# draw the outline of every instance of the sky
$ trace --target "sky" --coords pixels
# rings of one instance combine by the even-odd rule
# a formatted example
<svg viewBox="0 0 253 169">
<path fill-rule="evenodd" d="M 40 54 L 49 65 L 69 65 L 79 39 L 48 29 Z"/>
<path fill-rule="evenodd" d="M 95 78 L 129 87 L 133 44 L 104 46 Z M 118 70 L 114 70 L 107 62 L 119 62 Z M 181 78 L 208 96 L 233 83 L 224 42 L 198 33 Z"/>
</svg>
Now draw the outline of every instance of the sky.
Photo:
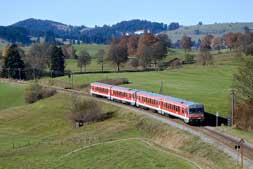
<svg viewBox="0 0 253 169">
<path fill-rule="evenodd" d="M 124 20 L 139 19 L 143 19 L 152 21 L 161 22 L 168 24 L 172 22 L 178 22 L 182 25 L 194 25 L 201 21 L 205 24 L 228 22 L 253 22 L 253 0 L 1 0 L 0 9 L 0 25 L 6 26 L 14 23 L 18 21 L 30 18 L 42 19 L 46 19 L 61 22 L 70 25 L 74 25 L 78 26 L 83 25 L 91 27 L 96 25 L 101 26 L 105 24 L 111 25 Z"/>
</svg>

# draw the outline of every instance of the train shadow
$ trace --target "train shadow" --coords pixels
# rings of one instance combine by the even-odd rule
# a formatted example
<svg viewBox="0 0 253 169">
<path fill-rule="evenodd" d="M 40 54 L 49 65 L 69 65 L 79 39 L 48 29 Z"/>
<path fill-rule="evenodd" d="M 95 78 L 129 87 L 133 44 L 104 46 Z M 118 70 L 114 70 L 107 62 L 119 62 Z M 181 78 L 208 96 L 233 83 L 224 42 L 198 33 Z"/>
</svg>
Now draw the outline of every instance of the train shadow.
<svg viewBox="0 0 253 169">
<path fill-rule="evenodd" d="M 219 126 L 224 125 L 228 125 L 228 121 L 227 118 L 221 117 L 216 117 L 216 115 L 206 112 L 205 113 L 205 120 L 203 124 L 203 126 L 209 126 L 214 127 L 218 125 Z"/>
</svg>

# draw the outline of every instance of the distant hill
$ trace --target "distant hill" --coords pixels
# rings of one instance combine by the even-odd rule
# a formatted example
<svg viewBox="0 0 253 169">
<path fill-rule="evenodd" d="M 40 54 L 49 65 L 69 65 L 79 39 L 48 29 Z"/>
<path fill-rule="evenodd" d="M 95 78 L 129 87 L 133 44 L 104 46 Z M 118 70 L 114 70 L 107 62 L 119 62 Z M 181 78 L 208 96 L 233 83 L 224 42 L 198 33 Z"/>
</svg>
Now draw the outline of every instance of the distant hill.
<svg viewBox="0 0 253 169">
<path fill-rule="evenodd" d="M 107 25 L 100 27 L 97 26 L 93 28 L 89 28 L 85 26 L 76 26 L 68 25 L 54 21 L 46 20 L 35 19 L 31 18 L 31 19 L 24 20 L 16 23 L 10 26 L 16 27 L 23 28 L 29 31 L 29 35 L 34 37 L 38 37 L 45 36 L 46 32 L 50 32 L 54 34 L 55 37 L 60 38 L 68 39 L 81 40 L 86 43 L 106 43 L 111 40 L 112 36 L 116 37 L 120 37 L 126 33 L 130 34 L 134 34 L 135 32 L 146 31 L 150 31 L 154 33 L 159 33 L 159 32 L 168 30 L 168 28 L 174 28 L 176 23 L 169 25 L 161 23 L 135 19 L 136 20 L 125 21 L 115 24 L 111 26 Z"/>
<path fill-rule="evenodd" d="M 46 32 L 51 32 L 57 37 L 64 37 L 72 39 L 77 39 L 80 34 L 81 31 L 87 29 L 87 27 L 85 26 L 76 26 L 68 25 L 58 22 L 47 20 L 43 20 L 31 18 L 26 20 L 20 21 L 10 26 L 17 27 L 19 27 L 24 28 L 29 31 L 30 36 L 34 36 L 36 37 L 40 36 L 44 36 Z"/>
<path fill-rule="evenodd" d="M 182 27 L 176 30 L 170 31 L 166 31 L 162 33 L 166 33 L 172 40 L 174 42 L 181 39 L 182 36 L 186 35 L 192 37 L 192 38 L 194 41 L 198 41 L 199 38 L 200 40 L 202 36 L 207 34 L 223 36 L 225 34 L 231 32 L 244 32 L 245 30 L 245 28 L 250 28 L 248 29 L 253 30 L 253 23 L 219 23 L 215 24 L 201 25 L 188 26 Z"/>
<path fill-rule="evenodd" d="M 157 33 L 168 30 L 169 26 L 167 24 L 155 22 L 145 21 L 147 20 L 142 20 L 134 19 L 136 20 L 124 21 L 120 22 L 111 26 L 107 25 L 105 25 L 101 27 L 97 27 L 83 31 L 80 37 L 80 39 L 84 42 L 104 43 L 106 43 L 111 40 L 111 39 L 113 35 L 116 39 L 126 34 L 134 34 L 138 32 L 142 32 L 149 31 L 155 33 Z"/>
<path fill-rule="evenodd" d="M 243 32 L 247 28 L 253 31 L 253 23 L 225 23 L 205 25 L 185 26 L 180 26 L 178 22 L 170 23 L 169 25 L 162 23 L 136 19 L 127 21 L 123 21 L 110 26 L 111 25 L 97 26 L 91 28 L 84 26 L 73 26 L 58 22 L 47 20 L 43 20 L 31 18 L 26 20 L 20 21 L 12 25 L 4 27 L 5 26 L 0 26 L 0 38 L 9 42 L 20 42 L 24 44 L 29 44 L 32 42 L 38 42 L 42 39 L 48 42 L 55 42 L 55 38 L 59 43 L 90 43 L 105 44 L 110 42 L 112 37 L 119 38 L 126 34 L 143 34 L 146 30 L 156 34 L 159 33 L 165 33 L 169 35 L 173 42 L 180 40 L 183 35 L 191 36 L 193 40 L 198 41 L 202 36 L 207 34 L 218 35 L 223 35 L 229 32 Z"/>
<path fill-rule="evenodd" d="M 20 21 L 12 25 L 12 26 L 17 27 L 21 27 L 25 28 L 29 30 L 42 31 L 68 31 L 70 28 L 70 26 L 57 22 L 48 20 L 43 20 L 30 18 L 26 20 Z"/>
<path fill-rule="evenodd" d="M 28 32 L 25 28 L 23 28 L 11 26 L 3 27 L 5 26 L 0 26 L 0 39 L 13 43 L 19 42 L 20 43 L 27 44 L 31 43 L 30 38 L 28 36 L 29 33 Z"/>
</svg>

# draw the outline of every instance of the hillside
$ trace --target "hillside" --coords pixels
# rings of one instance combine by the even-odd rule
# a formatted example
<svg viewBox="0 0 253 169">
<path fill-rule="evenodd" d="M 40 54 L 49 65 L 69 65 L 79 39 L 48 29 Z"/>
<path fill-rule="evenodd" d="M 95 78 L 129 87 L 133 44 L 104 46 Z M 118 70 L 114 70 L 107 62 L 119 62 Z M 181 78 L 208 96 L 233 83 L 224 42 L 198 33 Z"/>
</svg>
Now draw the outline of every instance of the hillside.
<svg viewBox="0 0 253 169">
<path fill-rule="evenodd" d="M 39 37 L 49 37 L 49 39 L 56 38 L 60 38 L 64 41 L 68 40 L 68 42 L 74 42 L 105 44 L 111 41 L 112 36 L 119 38 L 126 34 L 137 34 L 142 33 L 146 31 L 150 31 L 154 33 L 167 33 L 174 43 L 178 40 L 180 40 L 183 35 L 191 36 L 194 41 L 198 41 L 202 36 L 207 34 L 218 35 L 223 35 L 229 32 L 244 32 L 246 27 L 250 30 L 253 30 L 253 23 L 224 23 L 204 25 L 185 26 L 181 26 L 177 23 L 166 24 L 157 22 L 151 22 L 151 21 L 135 19 L 127 21 L 123 21 L 112 25 L 97 26 L 90 28 L 83 26 L 73 26 L 58 22 L 48 20 L 44 20 L 36 19 L 31 18 L 26 20 L 20 21 L 10 26 L 4 27 L 0 27 L 0 38 L 4 39 L 10 42 L 21 42 L 25 44 L 31 43 L 30 38 L 36 42 Z"/>
<path fill-rule="evenodd" d="M 57 30 L 68 31 L 70 28 L 70 26 L 57 22 L 48 20 L 43 20 L 30 18 L 26 20 L 20 21 L 12 25 L 12 26 L 17 27 L 21 27 L 32 30 L 43 31 L 53 31 Z"/>
<path fill-rule="evenodd" d="M 166 33 L 172 40 L 174 42 L 181 39 L 183 35 L 191 36 L 194 41 L 198 41 L 203 35 L 207 35 L 207 34 L 223 36 L 225 34 L 231 32 L 244 32 L 245 30 L 245 28 L 249 28 L 249 30 L 253 30 L 253 23 L 216 23 L 218 24 L 199 25 L 189 26 L 185 26 L 180 28 L 176 30 L 170 31 L 166 31 L 162 33 Z"/>
<path fill-rule="evenodd" d="M 222 152 L 216 149 L 211 145 L 204 143 L 198 138 L 187 133 L 144 117 L 139 116 L 126 110 L 113 106 L 109 104 L 101 103 L 105 112 L 115 112 L 114 116 L 110 119 L 100 122 L 88 124 L 80 128 L 74 128 L 68 119 L 68 115 L 71 97 L 63 94 L 58 94 L 50 98 L 37 102 L 37 103 L 14 108 L 6 109 L 0 111 L 0 137 L 2 141 L 0 143 L 0 168 L 76 168 L 88 168 L 92 169 L 99 168 L 120 168 L 124 169 L 137 168 L 143 169 L 148 168 L 157 169 L 170 167 L 172 169 L 195 168 L 197 167 L 188 161 L 193 161 L 197 164 L 206 168 L 234 168 L 234 162 L 226 155 Z M 196 145 L 202 145 L 197 148 Z"/>
<path fill-rule="evenodd" d="M 45 36 L 45 32 L 52 32 L 55 37 L 67 39 L 81 40 L 86 43 L 106 43 L 110 41 L 112 36 L 119 37 L 127 33 L 132 34 L 138 31 L 143 31 L 148 30 L 154 33 L 158 33 L 170 29 L 175 29 L 176 22 L 168 26 L 167 24 L 136 19 L 127 21 L 123 21 L 115 24 L 111 26 L 107 25 L 101 26 L 102 27 L 96 26 L 93 28 L 88 28 L 85 26 L 76 26 L 68 25 L 54 21 L 46 20 L 35 19 L 31 18 L 26 20 L 20 21 L 10 26 L 26 29 L 29 33 L 29 36 L 38 37 Z"/>
</svg>

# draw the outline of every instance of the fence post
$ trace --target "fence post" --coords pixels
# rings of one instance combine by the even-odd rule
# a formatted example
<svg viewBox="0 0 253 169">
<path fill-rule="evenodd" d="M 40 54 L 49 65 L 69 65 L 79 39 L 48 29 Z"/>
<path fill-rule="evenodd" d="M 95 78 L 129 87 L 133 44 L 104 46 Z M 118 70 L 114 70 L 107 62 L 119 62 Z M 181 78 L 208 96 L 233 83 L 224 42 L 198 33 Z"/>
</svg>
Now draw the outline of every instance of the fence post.
<svg viewBox="0 0 253 169">
<path fill-rule="evenodd" d="M 19 74 L 19 80 L 21 80 L 21 68 L 18 68 Z"/>
<path fill-rule="evenodd" d="M 219 115 L 218 111 L 217 113 L 216 111 L 216 128 L 219 124 L 218 121 Z"/>
</svg>

